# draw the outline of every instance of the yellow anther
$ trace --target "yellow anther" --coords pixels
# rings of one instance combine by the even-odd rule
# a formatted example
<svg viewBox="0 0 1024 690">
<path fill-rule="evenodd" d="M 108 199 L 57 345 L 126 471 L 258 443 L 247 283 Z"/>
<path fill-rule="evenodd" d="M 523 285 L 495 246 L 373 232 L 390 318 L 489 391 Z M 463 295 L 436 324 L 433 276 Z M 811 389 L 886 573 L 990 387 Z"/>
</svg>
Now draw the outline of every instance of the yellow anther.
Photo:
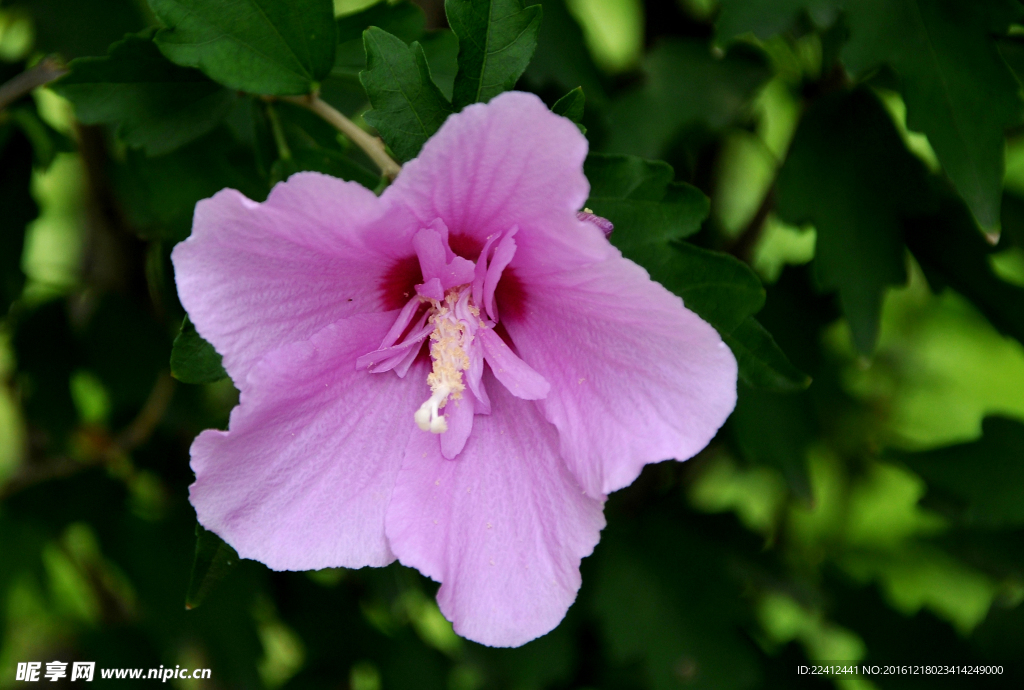
<svg viewBox="0 0 1024 690">
<path fill-rule="evenodd" d="M 432 299 L 432 313 L 427 321 L 435 327 L 430 336 L 430 355 L 432 362 L 432 370 L 426 380 L 433 394 L 417 411 L 414 416 L 417 425 L 423 430 L 438 434 L 447 432 L 447 423 L 440 411 L 450 399 L 461 399 L 464 389 L 463 372 L 469 369 L 470 361 L 467 352 L 473 336 L 466 325 L 456 318 L 454 311 L 461 294 L 458 290 L 452 290 L 447 294 L 443 303 Z M 479 310 L 470 304 L 469 312 L 475 316 L 479 316 Z"/>
</svg>

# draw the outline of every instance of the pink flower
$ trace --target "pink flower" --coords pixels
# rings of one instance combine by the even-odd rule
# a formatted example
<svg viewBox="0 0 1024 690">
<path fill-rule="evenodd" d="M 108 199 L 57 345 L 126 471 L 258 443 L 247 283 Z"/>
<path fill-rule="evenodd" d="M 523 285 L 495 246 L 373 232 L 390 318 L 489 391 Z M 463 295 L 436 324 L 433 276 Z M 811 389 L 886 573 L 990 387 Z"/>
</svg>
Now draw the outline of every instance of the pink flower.
<svg viewBox="0 0 1024 690">
<path fill-rule="evenodd" d="M 192 236 L 172 253 L 179 294 L 199 333 L 216 347 L 242 396 L 226 431 L 206 430 L 190 449 L 196 480 L 189 493 L 200 522 L 246 556 L 279 570 L 382 566 L 396 559 L 442 583 L 437 596 L 441 610 L 460 635 L 491 646 L 518 646 L 553 629 L 565 615 L 580 586 L 579 564 L 598 543 L 606 494 L 631 484 L 647 462 L 689 458 L 705 446 L 735 406 L 736 361 L 715 331 L 610 244 L 600 226 L 576 217 L 590 190 L 582 169 L 588 143 L 572 122 L 551 113 L 534 95 L 511 92 L 453 115 L 380 197 L 358 185 L 311 172 L 294 175 L 260 205 L 229 188 L 197 205 Z"/>
</svg>

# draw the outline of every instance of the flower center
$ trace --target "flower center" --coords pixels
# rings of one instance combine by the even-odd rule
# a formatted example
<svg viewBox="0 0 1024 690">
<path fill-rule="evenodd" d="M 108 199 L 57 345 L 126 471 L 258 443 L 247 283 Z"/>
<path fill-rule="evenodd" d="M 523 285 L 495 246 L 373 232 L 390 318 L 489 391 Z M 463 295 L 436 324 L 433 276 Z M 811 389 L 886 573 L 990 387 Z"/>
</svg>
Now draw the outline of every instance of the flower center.
<svg viewBox="0 0 1024 690">
<path fill-rule="evenodd" d="M 495 293 L 504 271 L 515 255 L 517 227 L 488 236 L 475 262 L 454 253 L 449 244 L 448 227 L 439 219 L 415 233 L 412 244 L 419 262 L 423 282 L 415 286 L 415 293 L 398 312 L 395 322 L 377 349 L 358 358 L 355 366 L 375 374 L 392 371 L 402 379 L 409 372 L 427 340 L 432 367 L 426 379 L 431 395 L 414 413 L 414 420 L 420 429 L 440 436 L 440 451 L 445 458 L 455 459 L 463 449 L 472 430 L 474 416 L 491 414 L 491 405 L 483 379 L 485 361 L 495 378 L 515 396 L 525 400 L 537 400 L 546 397 L 550 387 L 546 380 L 518 357 L 494 330 L 499 318 Z"/>
<path fill-rule="evenodd" d="M 461 400 L 465 385 L 462 374 L 470 368 L 469 349 L 473 341 L 476 330 L 485 325 L 479 320 L 480 311 L 472 302 L 468 285 L 448 291 L 443 302 L 432 299 L 427 323 L 432 326 L 429 349 L 433 368 L 426 380 L 433 393 L 420 407 L 413 416 L 420 429 L 437 434 L 444 433 L 449 428 L 441 411 L 450 399 Z"/>
</svg>

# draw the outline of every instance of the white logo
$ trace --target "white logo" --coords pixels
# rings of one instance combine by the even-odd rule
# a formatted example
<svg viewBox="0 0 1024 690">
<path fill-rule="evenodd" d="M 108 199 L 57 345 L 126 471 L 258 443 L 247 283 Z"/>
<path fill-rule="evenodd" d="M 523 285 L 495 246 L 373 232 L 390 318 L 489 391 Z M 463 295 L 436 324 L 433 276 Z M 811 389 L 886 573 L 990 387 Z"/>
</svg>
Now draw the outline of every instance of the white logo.
<svg viewBox="0 0 1024 690">
<path fill-rule="evenodd" d="M 71 678 L 71 681 L 73 681 L 81 679 L 89 682 L 93 681 L 96 662 L 73 662 Z"/>
<path fill-rule="evenodd" d="M 38 681 L 42 662 L 19 662 L 17 665 L 16 680 L 21 681 Z"/>
</svg>

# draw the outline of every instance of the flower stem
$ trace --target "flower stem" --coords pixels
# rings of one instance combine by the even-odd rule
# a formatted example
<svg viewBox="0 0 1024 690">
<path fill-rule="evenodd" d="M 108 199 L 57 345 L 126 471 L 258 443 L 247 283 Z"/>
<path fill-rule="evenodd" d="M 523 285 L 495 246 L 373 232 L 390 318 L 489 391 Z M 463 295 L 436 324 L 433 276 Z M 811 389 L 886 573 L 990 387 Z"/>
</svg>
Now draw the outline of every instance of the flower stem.
<svg viewBox="0 0 1024 690">
<path fill-rule="evenodd" d="M 266 110 L 275 143 L 278 150 L 279 157 L 284 160 L 290 160 L 292 155 L 289 147 L 278 115 L 272 104 L 268 102 L 266 105 Z"/>
<path fill-rule="evenodd" d="M 34 67 L 16 76 L 0 86 L 0 112 L 9 105 L 34 89 L 53 81 L 66 74 L 68 70 L 56 58 L 48 57 L 41 61 Z"/>
<path fill-rule="evenodd" d="M 370 135 L 341 113 L 314 94 L 303 96 L 285 96 L 280 99 L 306 108 L 319 116 L 337 129 L 366 153 L 369 157 L 379 168 L 384 176 L 392 180 L 397 176 L 402 168 L 387 153 L 381 140 Z"/>
</svg>

